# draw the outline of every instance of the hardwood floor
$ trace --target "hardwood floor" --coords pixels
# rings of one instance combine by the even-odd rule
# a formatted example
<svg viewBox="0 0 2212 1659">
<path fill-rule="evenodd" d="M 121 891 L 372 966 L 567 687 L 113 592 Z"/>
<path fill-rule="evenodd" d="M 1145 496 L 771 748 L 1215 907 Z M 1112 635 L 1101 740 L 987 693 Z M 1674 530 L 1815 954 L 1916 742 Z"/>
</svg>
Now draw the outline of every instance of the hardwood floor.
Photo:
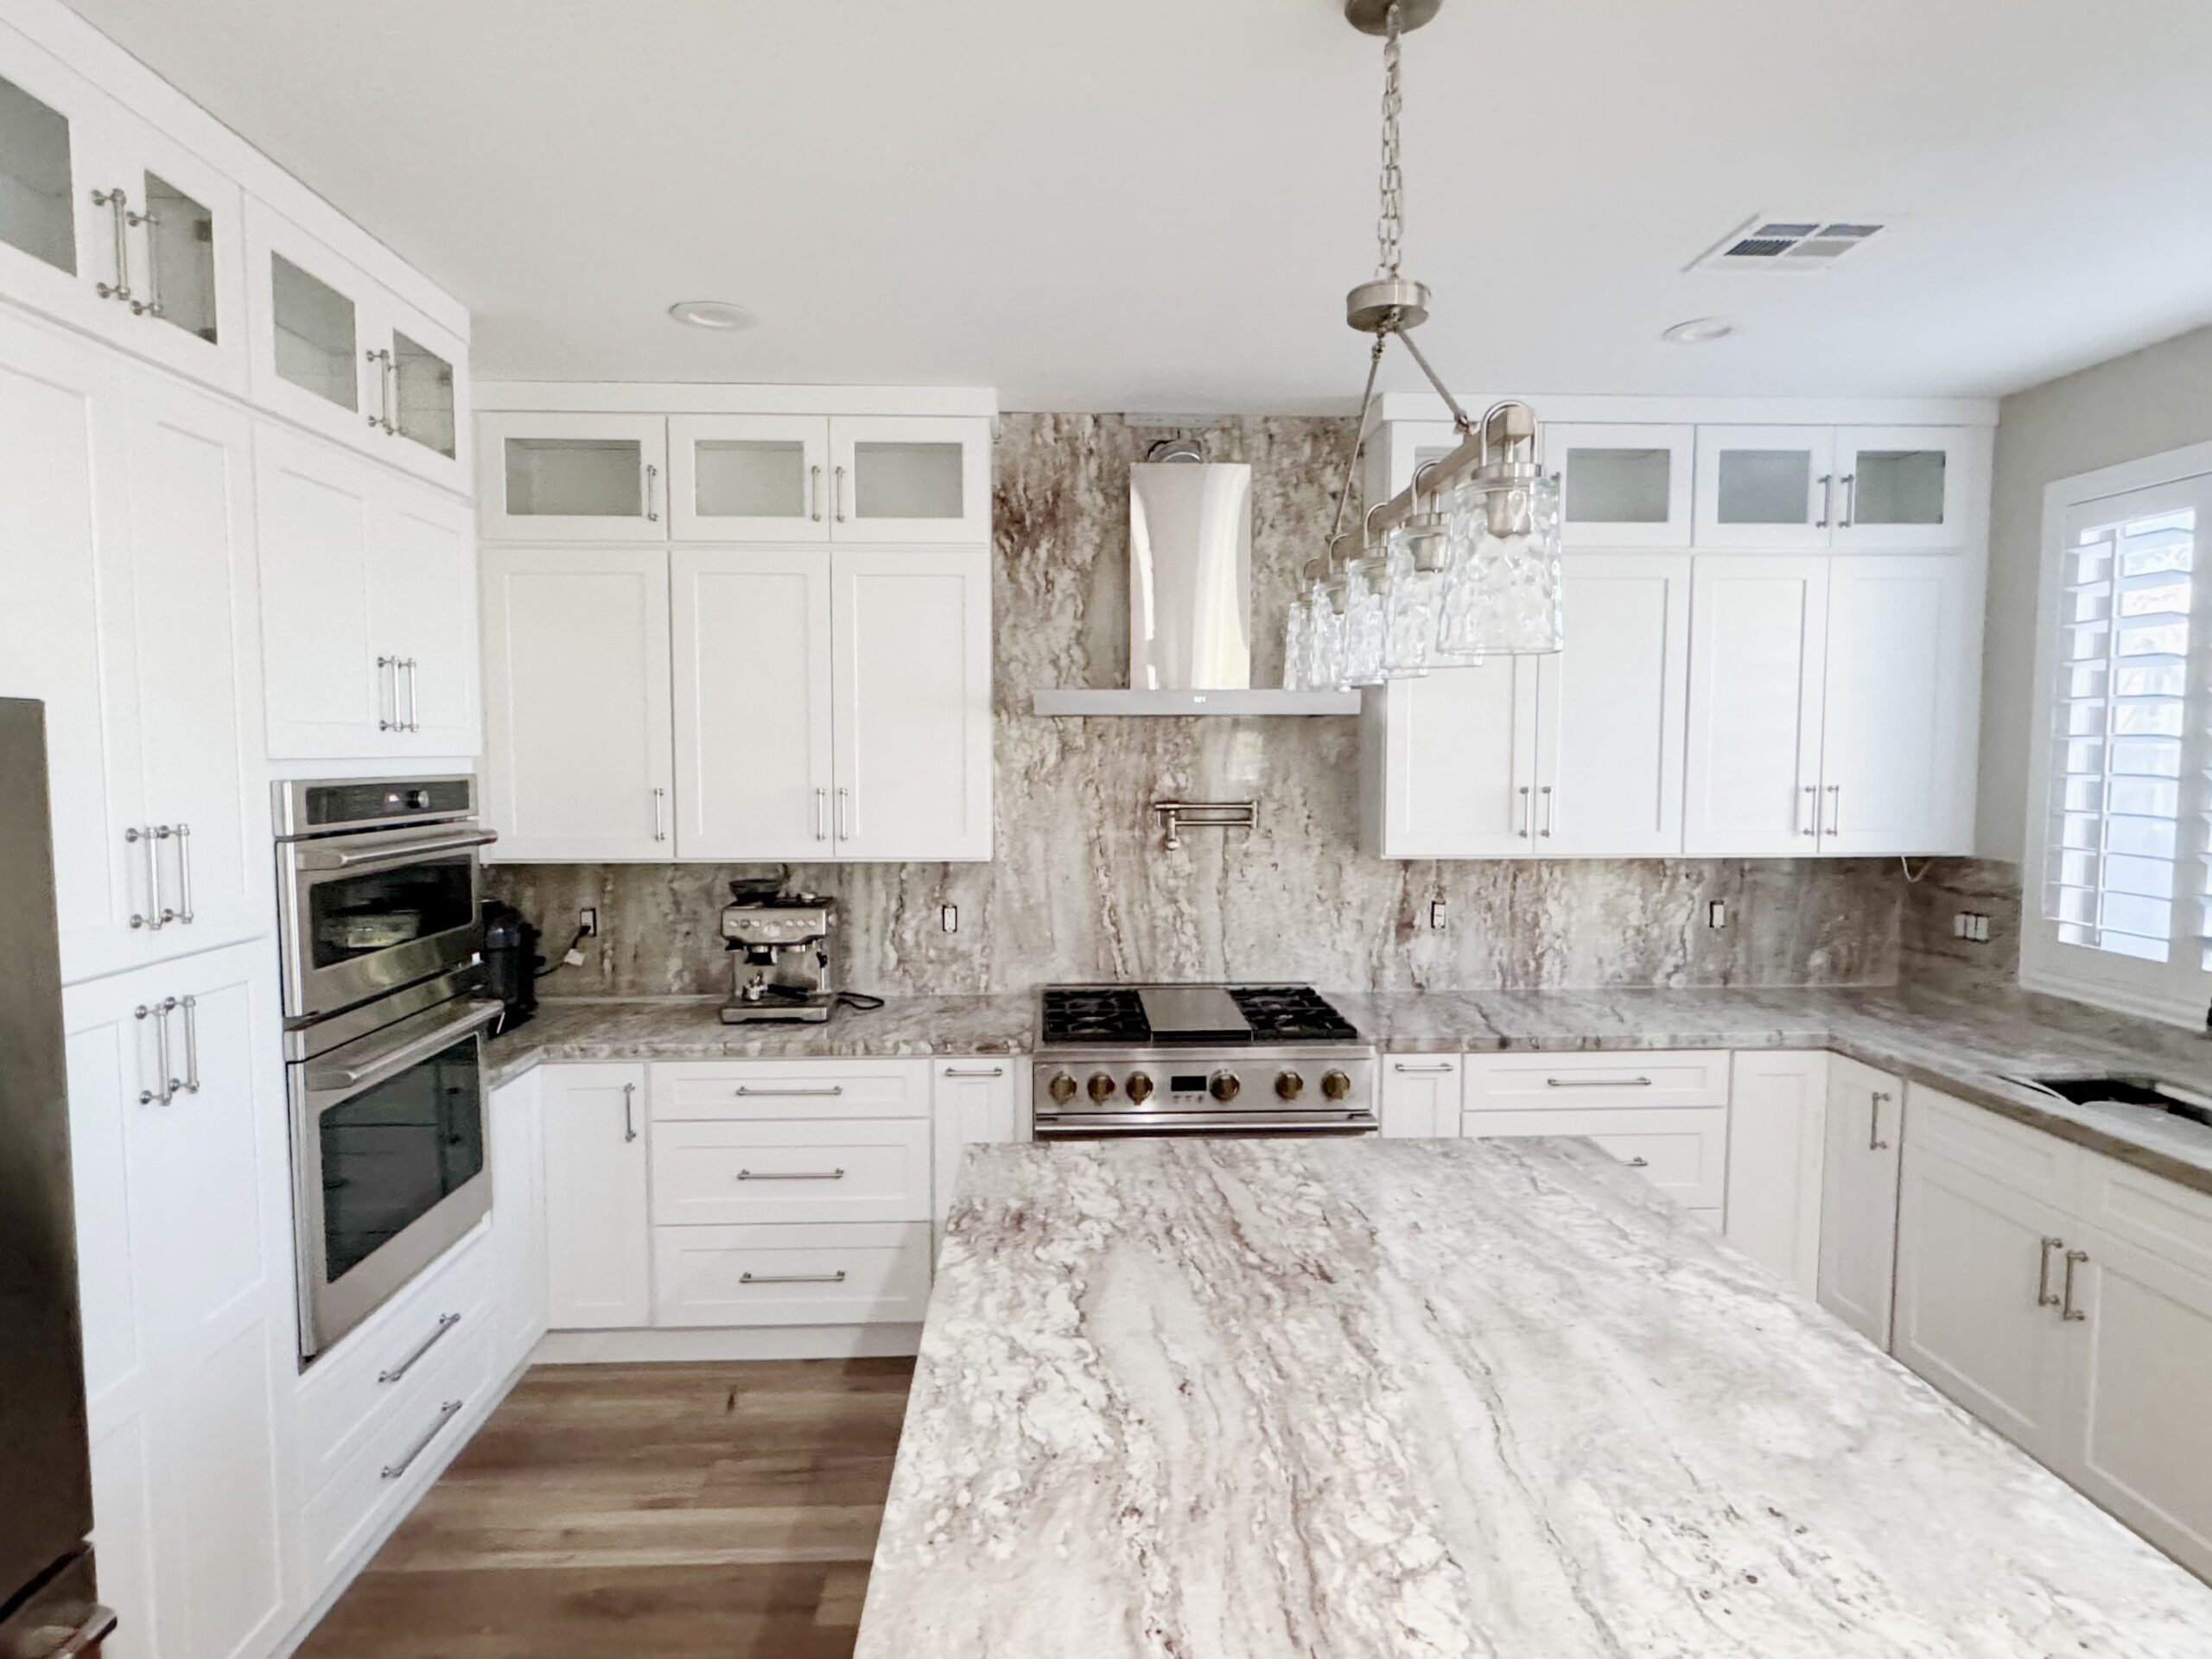
<svg viewBox="0 0 2212 1659">
<path fill-rule="evenodd" d="M 843 1361 L 537 1367 L 530 1371 L 298 1651 L 303 1659 L 594 1659 L 616 1652 L 675 1659 L 849 1659 L 912 1370 L 907 1358 Z"/>
</svg>

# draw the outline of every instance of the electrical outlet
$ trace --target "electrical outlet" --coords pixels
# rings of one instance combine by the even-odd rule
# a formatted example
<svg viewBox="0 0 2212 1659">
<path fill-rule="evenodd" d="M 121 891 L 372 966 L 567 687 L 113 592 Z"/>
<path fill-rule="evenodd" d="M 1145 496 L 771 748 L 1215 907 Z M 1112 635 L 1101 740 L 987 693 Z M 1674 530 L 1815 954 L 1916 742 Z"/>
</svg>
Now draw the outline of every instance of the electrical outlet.
<svg viewBox="0 0 2212 1659">
<path fill-rule="evenodd" d="M 1710 929 L 1718 930 L 1726 928 L 1728 923 L 1726 901 L 1716 899 L 1708 902 L 1707 925 Z"/>
<path fill-rule="evenodd" d="M 1980 912 L 1961 912 L 1954 913 L 1954 938 L 1969 942 L 1986 943 L 1990 939 L 1990 920 L 1987 915 Z"/>
<path fill-rule="evenodd" d="M 582 937 L 596 937 L 599 931 L 599 913 L 597 906 L 583 906 L 579 909 L 579 931 Z"/>
<path fill-rule="evenodd" d="M 949 934 L 957 933 L 959 924 L 958 907 L 952 904 L 946 904 L 940 906 L 940 924 L 942 931 Z"/>
<path fill-rule="evenodd" d="M 1428 911 L 1428 925 L 1430 930 L 1441 932 L 1446 931 L 1446 902 L 1440 899 L 1432 900 Z"/>
</svg>

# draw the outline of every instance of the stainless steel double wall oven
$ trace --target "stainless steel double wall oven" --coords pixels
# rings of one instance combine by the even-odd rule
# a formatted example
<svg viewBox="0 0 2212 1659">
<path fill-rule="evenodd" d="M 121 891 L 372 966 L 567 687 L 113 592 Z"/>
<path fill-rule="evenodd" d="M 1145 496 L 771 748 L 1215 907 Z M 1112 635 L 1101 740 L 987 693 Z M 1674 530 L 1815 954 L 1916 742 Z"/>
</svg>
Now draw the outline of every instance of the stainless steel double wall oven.
<svg viewBox="0 0 2212 1659">
<path fill-rule="evenodd" d="M 464 1235 L 490 1210 L 480 1046 L 501 1005 L 481 996 L 480 850 L 495 836 L 475 824 L 475 780 L 466 776 L 409 779 L 303 780 L 276 787 L 276 858 L 303 1360 L 326 1350 Z"/>
</svg>

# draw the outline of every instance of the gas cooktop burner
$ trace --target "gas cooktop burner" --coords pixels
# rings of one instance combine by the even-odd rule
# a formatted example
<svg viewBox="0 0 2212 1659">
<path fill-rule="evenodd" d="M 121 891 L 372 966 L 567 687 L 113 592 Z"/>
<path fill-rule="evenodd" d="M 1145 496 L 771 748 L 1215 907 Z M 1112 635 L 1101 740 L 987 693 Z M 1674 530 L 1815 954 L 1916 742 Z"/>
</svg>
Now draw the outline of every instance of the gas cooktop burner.
<svg viewBox="0 0 2212 1659">
<path fill-rule="evenodd" d="M 1111 1045 L 1135 1046 L 1305 1042 L 1359 1042 L 1358 1031 L 1312 988 L 1297 985 L 1049 987 L 1041 993 L 1040 1040 L 1048 1045 Z"/>
</svg>

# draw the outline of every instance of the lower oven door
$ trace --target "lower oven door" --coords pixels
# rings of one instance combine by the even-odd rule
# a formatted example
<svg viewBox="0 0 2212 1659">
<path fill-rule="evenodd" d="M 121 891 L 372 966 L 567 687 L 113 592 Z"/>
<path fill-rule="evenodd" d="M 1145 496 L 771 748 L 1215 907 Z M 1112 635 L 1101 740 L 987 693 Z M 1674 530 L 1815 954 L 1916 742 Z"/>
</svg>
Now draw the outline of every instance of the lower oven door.
<svg viewBox="0 0 2212 1659">
<path fill-rule="evenodd" d="M 1096 1140 L 1135 1137 L 1279 1138 L 1359 1136 L 1379 1134 L 1379 1122 L 1373 1113 L 1356 1109 L 1332 1111 L 1236 1112 L 1113 1112 L 1039 1113 L 1033 1119 L 1033 1132 L 1039 1140 Z"/>
<path fill-rule="evenodd" d="M 501 1004 L 469 1000 L 442 1004 L 289 1068 L 302 1357 L 310 1359 L 363 1319 L 451 1246 L 490 1211 L 481 1032 L 499 1015 Z"/>
</svg>

